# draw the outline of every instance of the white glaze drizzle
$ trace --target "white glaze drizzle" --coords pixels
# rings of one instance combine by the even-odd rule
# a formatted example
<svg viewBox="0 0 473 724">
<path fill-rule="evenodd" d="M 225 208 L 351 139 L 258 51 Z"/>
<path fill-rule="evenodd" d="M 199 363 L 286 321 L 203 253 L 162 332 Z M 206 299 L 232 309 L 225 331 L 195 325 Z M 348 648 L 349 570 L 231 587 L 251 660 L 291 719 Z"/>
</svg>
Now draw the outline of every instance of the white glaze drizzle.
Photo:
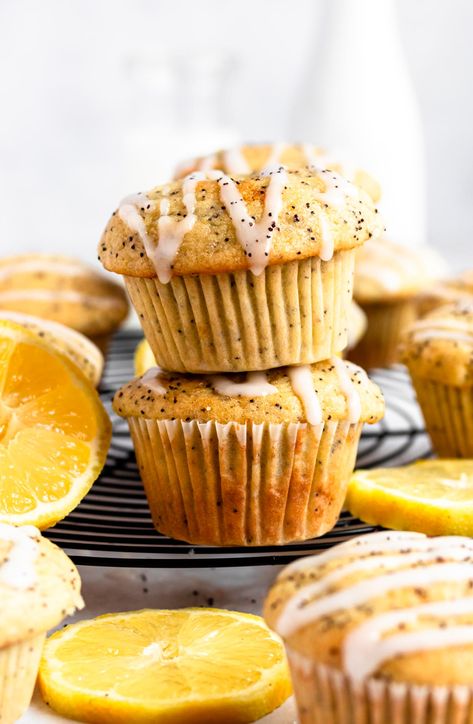
<svg viewBox="0 0 473 724">
<path fill-rule="evenodd" d="M 278 218 L 283 205 L 283 192 L 287 179 L 287 174 L 283 166 L 275 169 L 269 169 L 263 174 L 269 176 L 269 180 L 264 199 L 264 207 L 261 219 L 257 222 L 251 216 L 234 180 L 227 175 L 217 171 L 211 172 L 210 177 L 219 181 L 221 199 L 233 223 L 237 238 L 249 261 L 249 267 L 254 275 L 259 276 L 268 264 L 273 234 L 277 227 Z"/>
<path fill-rule="evenodd" d="M 287 147 L 287 143 L 279 142 L 271 145 L 268 159 L 266 161 L 263 171 L 264 172 L 277 166 L 281 164 L 281 158 L 284 151 Z"/>
<path fill-rule="evenodd" d="M 49 257 L 44 259 L 32 259 L 26 258 L 23 260 L 17 260 L 0 265 L 0 279 L 8 278 L 15 274 L 33 274 L 38 273 L 51 274 L 70 277 L 85 276 L 96 273 L 78 263 L 55 260 Z"/>
<path fill-rule="evenodd" d="M 341 208 L 345 203 L 347 196 L 353 198 L 358 196 L 358 190 L 356 186 L 352 184 L 342 176 L 334 171 L 313 167 L 314 172 L 317 172 L 324 182 L 325 187 L 325 191 L 313 191 L 313 196 L 324 205 L 334 208 Z M 334 251 L 334 239 L 328 215 L 321 208 L 320 221 L 321 243 L 320 258 L 324 261 L 328 261 L 332 259 Z"/>
<path fill-rule="evenodd" d="M 330 361 L 334 365 L 341 391 L 347 401 L 348 413 L 348 422 L 351 424 L 356 424 L 360 421 L 361 415 L 361 401 L 359 393 L 351 378 L 350 372 L 346 362 L 338 357 L 334 356 Z"/>
<path fill-rule="evenodd" d="M 421 617 L 448 618 L 455 616 L 473 614 L 473 597 L 460 599 L 440 601 L 424 604 L 407 609 L 393 611 L 381 614 L 364 622 L 348 634 L 343 644 L 342 654 L 344 669 L 352 681 L 360 683 L 373 673 L 386 661 L 400 655 L 458 645 L 473 643 L 473 625 L 450 625 L 444 628 L 433 627 L 405 632 L 395 632 L 396 627 L 408 625 L 416 625 Z M 382 636 L 390 631 L 392 632 L 386 637 Z"/>
<path fill-rule="evenodd" d="M 436 338 L 448 341 L 458 341 L 472 344 L 473 340 L 473 325 L 471 320 L 459 318 L 440 318 L 435 318 L 419 320 L 414 324 L 410 331 L 411 339 L 416 342 L 421 342 L 432 338 Z"/>
<path fill-rule="evenodd" d="M 4 291 L 0 291 L 0 302 L 13 302 L 25 300 L 50 302 L 49 301 L 59 302 L 60 301 L 74 303 L 86 304 L 107 309 L 112 309 L 116 307 L 117 301 L 110 297 L 91 295 L 72 290 L 63 290 L 45 289 L 40 288 L 36 289 L 15 289 Z"/>
<path fill-rule="evenodd" d="M 209 377 L 213 388 L 218 394 L 229 396 L 240 396 L 255 397 L 266 396 L 278 392 L 277 387 L 269 383 L 265 372 L 248 372 L 246 382 L 235 382 L 222 375 L 213 375 Z"/>
<path fill-rule="evenodd" d="M 160 375 L 162 371 L 159 367 L 152 367 L 144 373 L 141 378 L 141 383 L 145 385 L 149 388 L 155 392 L 160 395 L 166 394 L 167 390 L 160 382 Z"/>
<path fill-rule="evenodd" d="M 0 564 L 0 585 L 8 586 L 12 588 L 24 590 L 32 587 L 36 583 L 37 577 L 35 562 L 38 555 L 40 534 L 38 529 L 32 526 L 15 527 L 7 524 L 0 523 L 0 539 L 12 544 L 7 560 Z"/>
<path fill-rule="evenodd" d="M 247 175 L 251 173 L 251 169 L 242 152 L 241 147 L 236 147 L 222 152 L 223 167 L 227 174 L 240 175 Z"/>
<path fill-rule="evenodd" d="M 295 393 L 299 398 L 303 407 L 308 422 L 313 425 L 320 425 L 323 421 L 322 411 L 319 400 L 316 392 L 314 386 L 311 369 L 309 365 L 303 365 L 295 367 L 288 367 L 287 372 L 290 382 Z"/>
<path fill-rule="evenodd" d="M 197 166 L 197 170 L 201 171 L 205 173 L 210 170 L 216 167 L 217 162 L 218 162 L 216 154 L 212 154 L 207 156 L 201 157 L 198 161 L 196 165 Z"/>
<path fill-rule="evenodd" d="M 151 258 L 154 248 L 154 246 L 148 234 L 145 223 L 140 211 L 144 212 L 154 206 L 154 202 L 148 198 L 145 193 L 138 193 L 127 196 L 120 202 L 117 214 L 122 221 L 133 231 L 136 232 L 143 243 L 147 256 Z"/>
</svg>

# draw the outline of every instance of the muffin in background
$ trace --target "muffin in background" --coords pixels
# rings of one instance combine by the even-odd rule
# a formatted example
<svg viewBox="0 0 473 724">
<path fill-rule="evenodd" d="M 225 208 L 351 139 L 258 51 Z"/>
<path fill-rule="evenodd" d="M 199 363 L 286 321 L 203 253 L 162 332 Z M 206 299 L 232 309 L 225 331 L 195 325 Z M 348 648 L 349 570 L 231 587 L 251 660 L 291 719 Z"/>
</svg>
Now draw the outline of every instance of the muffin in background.
<svg viewBox="0 0 473 724">
<path fill-rule="evenodd" d="M 473 718 L 473 543 L 470 538 L 454 537 L 429 538 L 417 533 L 385 531 L 353 539 L 318 555 L 301 559 L 283 569 L 270 591 L 265 604 L 265 620 L 283 638 L 287 652 L 301 724 L 465 724 Z"/>
<path fill-rule="evenodd" d="M 104 358 L 102 353 L 92 341 L 80 333 L 70 327 L 31 315 L 0 309 L 0 320 L 10 320 L 32 331 L 57 351 L 70 359 L 81 370 L 94 386 L 98 386 L 102 375 L 104 364 Z"/>
<path fill-rule="evenodd" d="M 217 151 L 216 153 L 191 159 L 180 164 L 176 170 L 175 177 L 181 178 L 195 171 L 205 172 L 212 169 L 217 169 L 231 175 L 248 175 L 256 172 L 258 173 L 275 164 L 280 164 L 291 170 L 313 166 L 318 168 L 329 169 L 338 173 L 361 188 L 377 203 L 381 196 L 381 189 L 377 181 L 365 171 L 351 166 L 327 150 L 312 144 L 275 143 L 271 144 L 245 144 L 241 146 Z"/>
<path fill-rule="evenodd" d="M 367 329 L 359 343 L 349 352 L 349 358 L 367 369 L 375 367 L 384 367 L 399 361 L 399 344 L 403 331 L 418 317 L 418 296 L 421 291 L 429 289 L 441 277 L 446 273 L 446 264 L 435 251 L 429 248 L 408 248 L 382 237 L 367 242 L 357 254 L 355 268 L 354 291 L 354 299 L 361 306 L 367 317 Z"/>
<path fill-rule="evenodd" d="M 418 308 L 419 316 L 424 316 L 439 307 L 449 304 L 459 302 L 473 303 L 473 270 L 467 270 L 456 276 L 443 279 L 419 295 L 418 300 Z"/>
<path fill-rule="evenodd" d="M 37 253 L 0 258 L 0 310 L 20 312 L 63 324 L 85 335 L 104 353 L 113 334 L 120 326 L 128 314 L 128 302 L 123 288 L 118 284 L 110 280 L 87 264 L 68 256 L 41 254 Z"/>
<path fill-rule="evenodd" d="M 312 365 L 238 375 L 184 376 L 151 369 L 142 377 L 132 381 L 116 393 L 113 405 L 115 412 L 128 420 L 141 475 L 156 528 L 170 537 L 205 545 L 277 545 L 321 535 L 331 529 L 338 518 L 345 496 L 349 477 L 353 470 L 362 424 L 378 422 L 384 411 L 384 402 L 378 387 L 370 381 L 363 370 L 338 358 Z"/>
<path fill-rule="evenodd" d="M 34 687 L 46 632 L 61 622 L 67 616 L 84 606 L 80 593 L 80 580 L 76 568 L 63 551 L 42 536 L 36 528 L 30 526 L 16 527 L 0 523 L 0 534 L 0 721 L 4 724 L 13 724 L 28 708 Z"/>
<path fill-rule="evenodd" d="M 369 196 L 334 172 L 310 170 L 288 171 L 280 166 L 266 173 L 233 179 L 217 171 L 209 172 L 211 179 L 200 172 L 147 193 L 125 199 L 106 227 L 98 252 L 105 268 L 123 275 L 133 304 L 159 367 L 195 373 L 262 370 L 287 365 L 311 363 L 327 358 L 346 347 L 348 306 L 351 300 L 355 251 L 378 227 L 377 213 Z"/>
<path fill-rule="evenodd" d="M 433 446 L 440 457 L 473 457 L 473 300 L 469 303 L 460 302 L 437 309 L 416 322 L 407 330 L 401 346 L 401 358 L 408 368 Z"/>
</svg>

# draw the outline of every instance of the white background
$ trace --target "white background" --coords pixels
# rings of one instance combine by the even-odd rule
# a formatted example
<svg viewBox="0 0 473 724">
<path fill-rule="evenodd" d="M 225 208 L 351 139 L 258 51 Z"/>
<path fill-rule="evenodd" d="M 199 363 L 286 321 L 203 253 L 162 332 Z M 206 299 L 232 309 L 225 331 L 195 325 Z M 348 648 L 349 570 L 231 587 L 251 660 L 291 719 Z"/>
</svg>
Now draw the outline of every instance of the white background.
<svg viewBox="0 0 473 724">
<path fill-rule="evenodd" d="M 55 250 L 94 259 L 96 243 L 110 211 L 124 194 L 154 184 L 175 159 L 240 138 L 259 140 L 290 138 L 294 115 L 301 112 L 301 81 L 317 35 L 321 0 L 198 0 L 0 0 L 1 43 L 0 48 L 0 252 L 9 253 L 21 250 Z M 421 108 L 428 157 L 429 241 L 448 255 L 454 266 L 467 264 L 473 218 L 473 44 L 471 40 L 473 5 L 470 0 L 397 0 L 401 34 Z M 191 73 L 195 65 L 223 78 L 217 102 L 201 103 L 206 90 L 199 88 L 199 78 Z M 194 125 L 185 125 L 190 114 Z"/>
</svg>

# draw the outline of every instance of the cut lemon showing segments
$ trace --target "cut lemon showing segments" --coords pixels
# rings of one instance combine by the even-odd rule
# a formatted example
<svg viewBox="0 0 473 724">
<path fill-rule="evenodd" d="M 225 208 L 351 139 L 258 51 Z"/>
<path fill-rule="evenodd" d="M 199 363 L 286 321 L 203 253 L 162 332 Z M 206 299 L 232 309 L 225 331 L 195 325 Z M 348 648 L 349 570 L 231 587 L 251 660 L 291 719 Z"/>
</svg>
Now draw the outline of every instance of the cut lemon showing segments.
<svg viewBox="0 0 473 724">
<path fill-rule="evenodd" d="M 242 724 L 254 721 L 280 706 L 291 693 L 290 679 L 282 643 L 259 616 L 218 609 L 190 608 L 178 610 L 146 610 L 107 615 L 68 626 L 53 635 L 46 641 L 39 673 L 39 686 L 44 700 L 55 710 L 64 716 L 84 722 L 138 724 Z"/>
<path fill-rule="evenodd" d="M 65 355 L 79 367 L 85 375 L 96 387 L 99 383 L 103 372 L 104 360 L 102 353 L 89 339 L 79 332 L 62 324 L 23 313 L 0 309 L 0 320 L 8 320 L 16 323 L 31 330 L 56 350 Z"/>
<path fill-rule="evenodd" d="M 137 345 L 134 356 L 134 369 L 136 377 L 143 375 L 148 370 L 157 366 L 155 358 L 147 340 L 144 339 Z"/>
<path fill-rule="evenodd" d="M 430 535 L 452 535 L 473 536 L 473 460 L 463 459 L 443 459 L 422 461 L 400 468 L 379 468 L 355 471 L 349 484 L 346 502 L 346 506 L 351 513 L 368 523 L 398 530 L 416 531 Z"/>
<path fill-rule="evenodd" d="M 10 321 L 0 320 L 0 521 L 16 525 L 31 524 L 43 530 L 63 518 L 79 503 L 99 474 L 104 464 L 111 436 L 111 422 L 93 386 L 76 366 L 66 356 L 61 355 L 32 332 Z"/>
</svg>

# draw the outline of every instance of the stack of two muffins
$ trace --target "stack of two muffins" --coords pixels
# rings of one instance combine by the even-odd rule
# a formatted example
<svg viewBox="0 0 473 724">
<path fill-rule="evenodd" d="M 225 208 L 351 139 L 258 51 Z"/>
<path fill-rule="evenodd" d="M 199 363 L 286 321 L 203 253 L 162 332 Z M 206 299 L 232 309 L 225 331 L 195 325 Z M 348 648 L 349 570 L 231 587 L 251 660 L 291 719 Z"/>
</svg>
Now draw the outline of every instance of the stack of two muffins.
<svg viewBox="0 0 473 724">
<path fill-rule="evenodd" d="M 220 545 L 258 545 L 281 544 L 323 534 L 335 524 L 343 503 L 347 482 L 353 468 L 362 424 L 379 420 L 385 409 L 381 394 L 362 369 L 339 359 L 347 338 L 347 314 L 351 299 L 355 250 L 377 229 L 376 211 L 368 194 L 336 173 L 276 166 L 259 173 L 232 177 L 221 171 L 195 172 L 176 182 L 125 199 L 111 218 L 99 246 L 100 258 L 107 269 L 124 275 L 128 291 L 160 369 L 152 369 L 117 392 L 113 408 L 128 420 L 141 473 L 156 528 L 165 534 L 197 544 Z"/>
</svg>

